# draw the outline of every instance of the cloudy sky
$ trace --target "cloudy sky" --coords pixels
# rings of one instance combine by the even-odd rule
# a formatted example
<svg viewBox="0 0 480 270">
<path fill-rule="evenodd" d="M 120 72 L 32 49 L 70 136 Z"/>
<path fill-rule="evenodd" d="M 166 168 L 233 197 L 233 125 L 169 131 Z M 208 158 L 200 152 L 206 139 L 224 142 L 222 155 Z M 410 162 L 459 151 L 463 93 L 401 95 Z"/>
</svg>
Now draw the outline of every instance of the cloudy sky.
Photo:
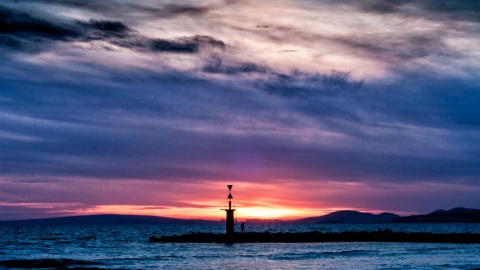
<svg viewBox="0 0 480 270">
<path fill-rule="evenodd" d="M 98 213 L 144 214 L 177 217 L 221 219 L 228 192 L 225 184 L 232 184 L 238 218 L 314 216 L 341 209 L 404 214 L 422 213 L 461 206 L 480 209 L 480 5 L 477 0 L 276 0 L 259 1 L 241 0 L 107 0 L 1 0 L 0 10 L 0 220 L 35 218 Z"/>
</svg>

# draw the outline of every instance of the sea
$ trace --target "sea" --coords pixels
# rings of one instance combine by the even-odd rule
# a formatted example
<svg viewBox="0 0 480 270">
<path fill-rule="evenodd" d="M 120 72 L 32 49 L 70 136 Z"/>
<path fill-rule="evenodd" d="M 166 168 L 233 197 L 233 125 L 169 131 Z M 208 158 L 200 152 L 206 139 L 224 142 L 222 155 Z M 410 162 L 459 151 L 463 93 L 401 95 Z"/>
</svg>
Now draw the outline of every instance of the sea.
<svg viewBox="0 0 480 270">
<path fill-rule="evenodd" d="M 0 269 L 480 269 L 480 244 L 387 243 L 260 243 L 232 244 L 210 243 L 149 243 L 150 236 L 176 235 L 195 232 L 225 233 L 224 224 L 208 224 L 186 225 L 180 224 L 163 224 L 161 225 L 61 225 L 57 226 L 35 225 L 0 225 Z M 256 225 L 246 223 L 246 231 L 265 232 L 301 232 L 310 231 L 333 232 L 360 231 L 375 231 L 388 228 L 395 232 L 480 233 L 480 224 L 323 224 L 305 225 L 271 224 Z"/>
</svg>

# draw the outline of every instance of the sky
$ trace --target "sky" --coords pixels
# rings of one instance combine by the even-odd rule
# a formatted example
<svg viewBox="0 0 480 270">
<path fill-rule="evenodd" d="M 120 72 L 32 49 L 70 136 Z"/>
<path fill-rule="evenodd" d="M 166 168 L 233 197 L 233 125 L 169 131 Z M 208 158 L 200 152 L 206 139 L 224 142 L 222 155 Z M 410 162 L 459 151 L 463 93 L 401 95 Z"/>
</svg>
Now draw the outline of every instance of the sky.
<svg viewBox="0 0 480 270">
<path fill-rule="evenodd" d="M 237 218 L 293 218 L 322 215 L 336 210 L 347 209 L 376 213 L 417 214 L 456 207 L 480 208 L 480 2 L 475 0 L 269 0 L 261 1 L 241 0 L 107 0 L 2 0 L 0 6 L 0 220 L 27 219 L 104 213 L 150 215 L 184 218 L 223 219 L 228 194 L 227 184 L 231 184 Z"/>
</svg>

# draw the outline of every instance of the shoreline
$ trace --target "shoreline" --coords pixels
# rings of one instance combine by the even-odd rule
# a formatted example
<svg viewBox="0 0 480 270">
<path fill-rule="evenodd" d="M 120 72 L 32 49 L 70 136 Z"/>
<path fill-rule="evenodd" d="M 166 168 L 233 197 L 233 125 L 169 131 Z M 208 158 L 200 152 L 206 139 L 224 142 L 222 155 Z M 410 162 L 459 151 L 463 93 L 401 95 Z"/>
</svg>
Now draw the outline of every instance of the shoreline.
<svg viewBox="0 0 480 270">
<path fill-rule="evenodd" d="M 417 243 L 441 243 L 464 244 L 480 244 L 480 234 L 476 233 L 417 233 L 393 232 L 389 230 L 377 231 L 372 232 L 362 231 L 334 233 L 324 233 L 316 231 L 295 233 L 245 232 L 247 233 L 234 233 L 233 239 L 225 234 L 201 233 L 194 233 L 181 235 L 165 236 L 158 237 L 154 236 L 150 237 L 149 242 L 154 243 L 315 243 L 338 242 L 394 242 Z"/>
</svg>

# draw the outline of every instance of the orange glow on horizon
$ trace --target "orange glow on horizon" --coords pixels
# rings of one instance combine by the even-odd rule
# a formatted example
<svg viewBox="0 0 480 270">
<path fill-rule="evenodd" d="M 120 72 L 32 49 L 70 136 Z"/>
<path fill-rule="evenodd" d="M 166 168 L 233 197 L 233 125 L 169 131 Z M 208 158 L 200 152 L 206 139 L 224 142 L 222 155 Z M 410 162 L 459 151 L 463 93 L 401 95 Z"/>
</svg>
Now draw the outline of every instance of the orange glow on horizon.
<svg viewBox="0 0 480 270">
<path fill-rule="evenodd" d="M 69 212 L 72 214 L 81 215 L 108 214 L 133 215 L 141 215 L 158 216 L 171 218 L 190 219 L 220 220 L 225 219 L 225 212 L 221 210 L 224 207 L 207 207 L 203 208 L 181 207 L 163 207 L 147 206 L 125 205 L 104 205 L 80 211 Z M 311 216 L 315 213 L 318 215 L 319 213 L 310 209 L 300 209 L 284 207 L 278 208 L 274 208 L 258 206 L 253 206 L 251 207 L 237 207 L 235 214 L 236 219 L 242 220 L 251 219 L 296 219 Z"/>
<path fill-rule="evenodd" d="M 238 209 L 236 215 L 237 219 L 285 219 L 285 220 L 305 217 L 312 213 L 312 211 L 307 209 L 302 209 L 286 208 L 284 207 L 280 208 L 258 207 L 247 207 L 245 208 Z"/>
<path fill-rule="evenodd" d="M 294 182 L 285 181 L 277 184 L 267 183 L 256 184 L 245 182 L 233 182 L 234 186 L 232 190 L 232 207 L 236 208 L 235 215 L 236 220 L 261 219 L 274 219 L 289 220 L 320 216 L 342 210 L 351 210 L 376 214 L 384 212 L 393 212 L 399 214 L 408 214 L 390 210 L 358 207 L 351 207 L 356 202 L 348 201 L 352 190 L 361 190 L 365 197 L 377 191 L 366 185 L 344 183 L 322 182 L 321 187 L 316 183 L 298 184 Z M 139 194 L 135 199 L 140 204 L 103 204 L 84 208 L 82 204 L 70 208 L 63 207 L 53 208 L 46 212 L 59 216 L 107 214 L 138 215 L 158 216 L 162 217 L 186 219 L 225 220 L 225 211 L 220 210 L 228 207 L 228 193 L 227 184 L 210 182 L 194 183 L 174 183 L 174 190 L 182 190 L 182 193 L 171 192 L 163 193 L 158 191 L 162 190 L 153 182 L 142 182 L 141 186 L 136 181 L 128 195 Z M 135 192 L 135 188 L 148 186 L 152 192 L 150 196 L 145 196 L 144 192 Z"/>
<path fill-rule="evenodd" d="M 92 208 L 69 211 L 49 211 L 49 213 L 64 216 L 72 216 L 106 214 L 131 215 L 137 215 L 154 216 L 170 218 L 187 219 L 218 220 L 223 220 L 226 218 L 224 208 L 220 206 L 206 207 L 170 207 L 158 206 L 136 205 L 101 205 Z M 238 206 L 235 212 L 235 219 L 239 221 L 257 219 L 270 220 L 268 219 L 292 220 L 325 215 L 334 212 L 344 210 L 350 210 L 377 214 L 390 211 L 366 209 L 338 208 L 319 209 L 307 208 L 300 208 L 284 206 L 275 207 L 257 206 Z M 395 213 L 403 215 L 419 214 L 417 213 Z"/>
<path fill-rule="evenodd" d="M 225 219 L 225 212 L 222 211 L 223 207 L 207 207 L 203 208 L 181 207 L 165 207 L 149 206 L 127 205 L 104 205 L 78 211 L 72 211 L 68 214 L 81 215 L 110 214 L 129 215 L 141 215 L 183 219 L 223 220 Z M 377 214 L 385 211 L 380 211 L 360 209 L 347 209 L 343 208 L 333 209 L 318 209 L 283 207 L 248 206 L 246 207 L 236 207 L 235 220 L 263 219 L 270 219 L 291 220 L 325 215 L 335 211 L 346 210 L 352 210 Z M 65 214 L 67 212 L 61 212 Z"/>
</svg>

